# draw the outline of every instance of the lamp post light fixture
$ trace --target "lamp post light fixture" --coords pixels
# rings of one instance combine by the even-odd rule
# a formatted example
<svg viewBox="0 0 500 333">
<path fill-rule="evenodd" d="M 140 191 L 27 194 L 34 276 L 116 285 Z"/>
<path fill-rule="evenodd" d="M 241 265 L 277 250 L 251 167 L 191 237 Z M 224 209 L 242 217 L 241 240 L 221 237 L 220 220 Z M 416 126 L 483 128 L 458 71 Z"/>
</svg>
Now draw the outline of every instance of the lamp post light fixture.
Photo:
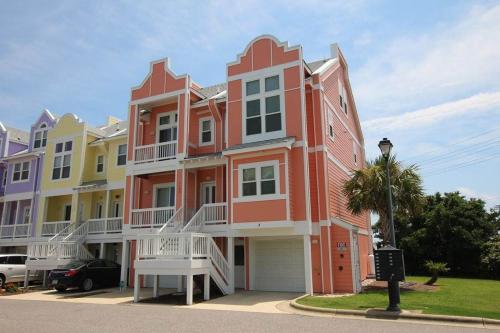
<svg viewBox="0 0 500 333">
<path fill-rule="evenodd" d="M 386 138 L 383 138 L 378 145 L 385 160 L 386 164 L 386 178 L 387 186 L 388 208 L 388 216 L 390 231 L 390 245 L 394 248 L 396 248 L 395 234 L 393 214 L 392 194 L 389 167 L 389 159 L 392 147 L 393 147 L 391 141 Z M 391 279 L 388 283 L 389 302 L 388 311 L 400 311 L 399 305 L 400 301 L 400 296 L 399 281 L 394 281 Z"/>
</svg>

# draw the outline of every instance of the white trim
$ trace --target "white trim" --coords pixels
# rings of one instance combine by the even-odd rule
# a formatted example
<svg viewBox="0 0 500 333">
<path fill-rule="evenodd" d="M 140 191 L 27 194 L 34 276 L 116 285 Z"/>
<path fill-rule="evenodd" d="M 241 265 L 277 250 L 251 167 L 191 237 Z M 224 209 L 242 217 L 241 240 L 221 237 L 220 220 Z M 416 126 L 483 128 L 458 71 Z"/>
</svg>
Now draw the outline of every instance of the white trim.
<svg viewBox="0 0 500 333">
<path fill-rule="evenodd" d="M 235 203 L 250 202 L 264 201 L 281 200 L 287 200 L 288 198 L 289 197 L 285 194 L 275 194 L 271 195 L 251 196 L 243 197 L 239 197 L 233 198 L 233 202 Z"/>
<path fill-rule="evenodd" d="M 119 144 L 118 143 L 117 150 L 116 159 L 115 163 L 115 167 L 116 167 L 120 168 L 128 166 L 127 165 L 128 145 L 128 141 L 127 143 Z M 123 156 L 123 154 L 120 154 L 120 148 L 121 146 L 125 146 L 125 163 L 121 165 L 118 164 L 119 158 L 121 156 Z M 135 149 L 134 150 L 135 152 Z"/>
<path fill-rule="evenodd" d="M 334 114 L 339 120 L 343 126 L 345 130 L 347 130 L 351 136 L 353 140 L 357 143 L 360 148 L 363 148 L 363 145 L 359 142 L 354 134 L 349 127 L 345 122 L 339 115 L 337 111 L 331 102 L 329 101 L 328 96 L 325 96 L 324 100 L 325 102 L 333 112 Z"/>
<path fill-rule="evenodd" d="M 271 200 L 282 199 L 280 196 L 280 164 L 278 160 L 273 160 L 269 161 L 265 161 L 252 163 L 240 164 L 238 166 L 238 195 L 237 199 L 240 201 L 252 201 Z M 266 181 L 261 178 L 261 168 L 270 166 L 274 167 L 273 168 L 274 178 L 269 180 L 273 180 L 275 184 L 275 193 L 271 194 L 261 194 L 261 185 L 262 181 Z M 243 169 L 251 169 L 255 169 L 255 178 L 254 182 L 256 183 L 256 195 L 244 196 L 243 193 Z"/>
<path fill-rule="evenodd" d="M 334 163 L 336 165 L 344 172 L 349 176 L 353 175 L 352 174 L 351 170 L 345 166 L 338 160 L 329 152 L 327 152 L 328 159 Z"/>
<path fill-rule="evenodd" d="M 205 117 L 199 118 L 198 126 L 199 128 L 198 134 L 199 132 L 199 147 L 212 145 L 214 144 L 215 130 L 215 122 L 213 117 L 211 116 L 207 116 L 209 117 Z M 203 142 L 203 138 L 202 137 L 203 133 L 208 131 L 203 131 L 203 122 L 204 122 L 209 120 L 210 124 L 210 131 L 209 129 L 210 135 L 210 141 L 206 142 Z"/>
<path fill-rule="evenodd" d="M 264 150 L 268 150 L 280 148 L 284 148 L 291 149 L 292 146 L 296 139 L 292 138 L 291 137 L 288 141 L 284 141 L 282 142 L 264 145 L 236 149 L 226 150 L 222 151 L 223 156 L 227 156 L 246 153 L 255 152 L 261 152 Z M 250 156 L 245 156 L 241 158 L 246 158 Z M 258 154 L 260 155 L 264 155 L 263 152 L 262 154 Z"/>
<path fill-rule="evenodd" d="M 323 64 L 311 74 L 314 75 L 316 75 L 314 74 L 320 75 L 324 74 L 329 68 L 337 62 L 338 58 L 333 58 L 331 59 L 330 59 Z"/>
<path fill-rule="evenodd" d="M 260 141 L 278 138 L 286 136 L 286 115 L 284 93 L 284 70 L 270 70 L 270 68 L 266 68 L 265 71 L 246 73 L 241 82 L 242 92 L 242 132 L 241 134 L 242 142 L 245 143 Z M 275 96 L 279 96 L 280 104 L 281 128 L 279 131 L 274 131 L 268 132 L 265 130 L 266 124 L 266 98 Z M 258 100 L 260 104 L 260 111 L 259 116 L 254 116 L 253 118 L 259 117 L 261 122 L 261 133 L 257 134 L 247 135 L 246 128 L 247 112 L 247 101 L 255 101 Z M 267 92 L 265 90 L 265 79 L 278 75 L 279 85 L 278 89 Z M 247 96 L 246 91 L 246 87 L 247 83 L 253 81 L 259 81 L 259 93 Z"/>
<path fill-rule="evenodd" d="M 5 203 L 12 201 L 25 200 L 33 199 L 35 195 L 33 192 L 29 191 L 25 192 L 17 193 L 13 194 L 9 194 L 4 196 L 3 197 Z"/>
</svg>

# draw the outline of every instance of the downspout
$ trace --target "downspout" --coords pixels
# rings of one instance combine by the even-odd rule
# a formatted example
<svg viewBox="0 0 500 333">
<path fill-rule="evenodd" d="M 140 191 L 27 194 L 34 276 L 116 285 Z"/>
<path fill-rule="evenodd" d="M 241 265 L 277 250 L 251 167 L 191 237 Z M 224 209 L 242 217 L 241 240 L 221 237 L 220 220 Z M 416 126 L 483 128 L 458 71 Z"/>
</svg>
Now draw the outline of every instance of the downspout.
<svg viewBox="0 0 500 333">
<path fill-rule="evenodd" d="M 37 154 L 35 174 L 33 188 L 33 197 L 31 203 L 30 213 L 31 225 L 31 232 L 30 232 L 32 237 L 34 236 L 33 233 L 36 232 L 36 228 L 33 228 L 34 224 L 33 222 L 35 203 L 35 199 L 37 196 L 37 187 L 39 175 L 39 168 L 40 164 L 41 154 Z M 38 212 L 37 210 L 37 214 L 38 216 Z"/>
</svg>

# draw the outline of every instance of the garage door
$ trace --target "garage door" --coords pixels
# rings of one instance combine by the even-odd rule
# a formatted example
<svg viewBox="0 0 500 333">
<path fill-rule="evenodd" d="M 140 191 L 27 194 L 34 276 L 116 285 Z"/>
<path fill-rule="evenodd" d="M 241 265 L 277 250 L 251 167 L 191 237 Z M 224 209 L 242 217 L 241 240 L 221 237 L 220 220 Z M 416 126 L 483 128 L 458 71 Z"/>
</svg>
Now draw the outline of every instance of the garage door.
<svg viewBox="0 0 500 333">
<path fill-rule="evenodd" d="M 305 292 L 304 256 L 303 245 L 303 239 L 295 239 L 275 240 L 255 240 L 255 278 L 254 286 L 255 290 L 272 291 L 282 291 Z"/>
</svg>

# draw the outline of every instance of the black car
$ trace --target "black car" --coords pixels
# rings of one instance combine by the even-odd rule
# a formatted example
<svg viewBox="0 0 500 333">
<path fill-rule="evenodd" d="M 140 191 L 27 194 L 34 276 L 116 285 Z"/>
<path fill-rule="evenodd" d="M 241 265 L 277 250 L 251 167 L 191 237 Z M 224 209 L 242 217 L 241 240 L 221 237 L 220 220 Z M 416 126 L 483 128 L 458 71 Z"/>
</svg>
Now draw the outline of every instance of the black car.
<svg viewBox="0 0 500 333">
<path fill-rule="evenodd" d="M 49 281 L 56 290 L 61 292 L 66 290 L 67 288 L 78 287 L 85 291 L 89 291 L 97 287 L 113 287 L 119 285 L 121 268 L 120 265 L 111 261 L 99 259 L 95 259 L 91 260 L 74 260 L 61 268 L 52 270 L 49 275 Z"/>
</svg>

